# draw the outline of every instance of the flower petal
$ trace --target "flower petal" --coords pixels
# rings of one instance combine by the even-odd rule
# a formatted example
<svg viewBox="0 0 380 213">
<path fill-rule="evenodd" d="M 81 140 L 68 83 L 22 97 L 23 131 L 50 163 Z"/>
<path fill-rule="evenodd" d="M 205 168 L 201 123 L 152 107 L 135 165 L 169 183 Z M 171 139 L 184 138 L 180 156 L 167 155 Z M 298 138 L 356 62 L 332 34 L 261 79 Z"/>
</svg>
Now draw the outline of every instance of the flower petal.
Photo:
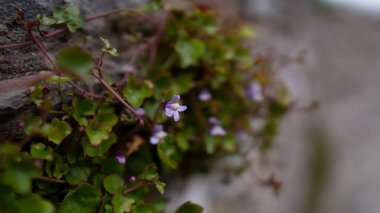
<svg viewBox="0 0 380 213">
<path fill-rule="evenodd" d="M 182 105 L 178 107 L 177 111 L 180 112 L 184 111 L 188 108 L 186 107 L 188 106 Z"/>
<path fill-rule="evenodd" d="M 225 130 L 220 126 L 214 126 L 211 130 L 211 135 L 218 136 L 225 136 L 226 134 Z"/>
<path fill-rule="evenodd" d="M 150 143 L 154 145 L 158 144 L 159 140 L 160 139 L 154 136 L 153 136 L 151 137 L 150 138 Z"/>
<path fill-rule="evenodd" d="M 174 111 L 173 110 L 169 108 L 165 108 L 166 112 L 166 114 L 169 118 L 170 117 L 173 115 Z"/>
<path fill-rule="evenodd" d="M 174 121 L 178 121 L 180 118 L 179 113 L 176 111 L 175 110 L 173 114 L 174 116 Z"/>
<path fill-rule="evenodd" d="M 167 103 L 170 104 L 176 103 L 180 100 L 180 96 L 178 95 L 174 95 L 173 98 Z"/>
<path fill-rule="evenodd" d="M 163 130 L 163 125 L 156 124 L 157 125 L 154 125 L 153 133 L 154 132 L 155 133 Z"/>
</svg>

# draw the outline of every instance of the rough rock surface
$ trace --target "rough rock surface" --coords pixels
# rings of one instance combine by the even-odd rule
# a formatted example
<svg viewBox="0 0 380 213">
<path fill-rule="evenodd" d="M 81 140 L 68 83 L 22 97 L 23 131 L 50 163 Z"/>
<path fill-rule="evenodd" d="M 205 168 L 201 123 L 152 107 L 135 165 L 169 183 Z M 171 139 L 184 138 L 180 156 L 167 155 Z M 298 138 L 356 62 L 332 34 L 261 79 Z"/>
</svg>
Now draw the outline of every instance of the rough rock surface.
<svg viewBox="0 0 380 213">
<path fill-rule="evenodd" d="M 23 46 L 25 47 L 6 49 L 0 49 L 0 136 L 6 134 L 8 130 L 14 128 L 8 123 L 21 112 L 31 108 L 32 106 L 26 93 L 28 88 L 20 86 L 14 89 L 4 91 L 1 87 L 2 80 L 12 79 L 33 74 L 40 71 L 47 70 L 49 66 L 35 45 Z M 30 20 L 34 20 L 37 14 L 50 14 L 53 6 L 63 6 L 68 4 L 72 4 L 78 7 L 84 17 L 111 10 L 117 7 L 127 6 L 131 6 L 144 1 L 138 0 L 114 0 L 110 1 L 94 0 L 32 0 L 24 1 L 0 0 L 0 46 L 5 45 L 23 42 L 31 40 L 23 29 L 15 20 L 19 8 L 23 8 L 25 12 L 25 19 Z M 59 49 L 66 46 L 71 43 L 82 41 L 84 35 L 92 35 L 96 37 L 100 35 L 109 35 L 110 27 L 106 24 L 109 19 L 98 19 L 86 24 L 83 29 L 74 34 L 64 33 L 53 38 L 47 39 L 42 42 L 53 56 Z M 94 49 L 95 43 L 89 43 L 86 48 Z M 50 32 L 55 29 L 49 28 Z"/>
</svg>

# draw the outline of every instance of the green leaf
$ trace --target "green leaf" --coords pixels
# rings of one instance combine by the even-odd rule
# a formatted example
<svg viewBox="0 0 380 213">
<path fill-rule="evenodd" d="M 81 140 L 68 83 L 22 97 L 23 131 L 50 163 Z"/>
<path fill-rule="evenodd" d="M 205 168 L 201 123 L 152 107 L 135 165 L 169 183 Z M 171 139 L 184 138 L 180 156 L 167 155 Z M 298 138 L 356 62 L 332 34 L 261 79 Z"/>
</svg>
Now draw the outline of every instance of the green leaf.
<svg viewBox="0 0 380 213">
<path fill-rule="evenodd" d="M 80 17 L 80 13 L 79 9 L 72 5 L 71 5 L 66 8 L 67 17 L 66 24 L 70 32 L 74 32 L 78 29 L 82 27 L 84 24 L 84 22 L 81 16 Z"/>
<path fill-rule="evenodd" d="M 156 181 L 155 184 L 156 189 L 162 194 L 164 194 L 164 191 L 166 184 L 160 181 Z"/>
<path fill-rule="evenodd" d="M 73 101 L 73 106 L 74 110 L 73 115 L 74 119 L 77 121 L 79 125 L 87 126 L 88 125 L 88 121 L 86 117 L 86 116 L 90 116 L 95 114 L 95 112 L 97 104 L 93 100 L 87 99 L 81 99 L 75 98 Z"/>
<path fill-rule="evenodd" d="M 189 201 L 185 203 L 180 206 L 176 211 L 176 213 L 199 213 L 203 212 L 203 208 L 200 205 L 192 203 L 192 202 Z"/>
<path fill-rule="evenodd" d="M 30 148 L 30 151 L 31 155 L 33 158 L 49 160 L 53 158 L 52 157 L 53 149 L 51 147 L 47 147 L 45 144 L 41 143 L 36 143 L 38 144 L 32 144 Z"/>
<path fill-rule="evenodd" d="M 17 155 L 20 152 L 21 148 L 15 144 L 7 143 L 3 143 L 1 144 L 0 145 L 0 157 L 1 155 L 3 159 L 13 156 Z"/>
<path fill-rule="evenodd" d="M 152 96 L 153 94 L 153 86 L 152 82 L 148 81 L 149 80 L 144 81 L 140 84 L 137 83 L 137 79 L 134 77 L 129 77 L 127 83 L 127 87 L 124 89 L 123 94 L 124 96 L 132 105 L 137 107 L 142 105 L 143 101 L 147 98 Z"/>
<path fill-rule="evenodd" d="M 70 167 L 68 174 L 65 175 L 65 177 L 68 183 L 72 185 L 77 185 L 81 183 L 83 183 L 87 181 L 89 174 L 90 176 L 91 169 L 88 167 L 77 165 L 78 166 L 74 166 Z"/>
<path fill-rule="evenodd" d="M 103 42 L 103 46 L 102 51 L 106 52 L 113 56 L 117 56 L 119 55 L 117 51 L 117 49 L 113 48 L 110 47 L 110 44 L 108 40 L 100 36 L 99 37 L 102 41 Z"/>
<path fill-rule="evenodd" d="M 105 213 L 113 213 L 113 209 L 111 205 L 109 204 L 108 204 L 104 205 L 104 207 Z M 123 211 L 122 213 L 124 213 Z"/>
<path fill-rule="evenodd" d="M 192 88 L 194 83 L 193 80 L 193 74 L 191 73 L 183 73 L 176 76 L 176 85 L 178 85 L 178 92 L 182 94 L 186 93 Z"/>
<path fill-rule="evenodd" d="M 115 194 L 113 198 L 112 199 L 112 205 L 114 210 L 113 213 L 118 213 L 131 212 L 132 210 L 132 206 L 135 202 L 134 198 L 120 194 Z"/>
<path fill-rule="evenodd" d="M 166 139 L 164 139 L 164 142 L 160 143 L 157 147 L 157 152 L 160 159 L 164 164 L 165 165 L 172 169 L 176 169 L 178 165 L 176 161 L 173 159 L 173 155 L 175 155 L 177 151 L 176 151 L 175 147 L 171 145 L 166 142 Z"/>
<path fill-rule="evenodd" d="M 19 169 L 15 168 L 10 168 L 6 170 L 5 170 L 1 176 L 0 177 L 1 182 L 12 187 L 17 193 L 25 194 L 30 192 L 31 188 L 31 179 L 30 175 Z"/>
<path fill-rule="evenodd" d="M 104 37 L 99 36 L 99 37 L 103 43 L 103 49 L 108 49 L 110 48 L 110 44 L 108 40 L 109 39 L 102 38 Z M 102 50 L 104 51 L 106 50 Z"/>
<path fill-rule="evenodd" d="M 9 162 L 9 165 L 1 171 L 0 176 L 0 183 L 4 184 L 11 187 L 16 193 L 25 194 L 30 193 L 32 186 L 32 178 L 38 175 L 38 171 L 34 165 L 32 160 L 28 154 L 24 153 L 17 156 L 17 161 Z"/>
<path fill-rule="evenodd" d="M 107 51 L 106 52 L 113 56 L 118 56 L 119 54 L 116 48 L 110 48 L 112 49 L 107 49 Z"/>
<path fill-rule="evenodd" d="M 43 25 L 52 25 L 57 23 L 57 21 L 54 17 L 50 17 L 40 14 L 37 15 L 37 20 Z"/>
<path fill-rule="evenodd" d="M 109 131 L 106 129 L 102 128 L 102 125 L 98 121 L 94 119 L 95 120 L 91 120 L 86 128 L 86 133 L 90 141 L 91 145 L 95 146 L 95 147 L 100 145 L 101 144 L 103 140 L 107 139 L 109 136 Z"/>
<path fill-rule="evenodd" d="M 239 36 L 243 39 L 251 39 L 255 38 L 256 33 L 255 33 L 254 29 L 251 26 L 245 25 L 241 27 L 239 31 Z"/>
<path fill-rule="evenodd" d="M 209 154 L 213 154 L 215 149 L 215 148 L 219 142 L 220 138 L 215 137 L 211 135 L 208 135 L 205 140 L 206 153 L 207 152 Z"/>
<path fill-rule="evenodd" d="M 67 122 L 59 120 L 60 119 L 54 118 L 50 124 L 47 124 L 43 125 L 40 131 L 40 133 L 44 136 L 48 138 L 48 140 L 58 145 L 62 142 L 65 137 L 69 135 L 72 131 L 72 129 L 70 125 Z"/>
<path fill-rule="evenodd" d="M 205 47 L 204 43 L 200 40 L 196 39 L 192 38 L 194 39 L 184 40 L 178 40 L 175 46 L 175 49 L 179 55 L 182 69 L 183 68 L 185 68 L 191 65 L 194 65 L 203 55 L 205 51 Z"/>
<path fill-rule="evenodd" d="M 16 212 L 41 213 L 56 213 L 54 205 L 49 201 L 42 198 L 38 195 L 36 194 L 32 194 L 18 201 L 18 211 Z"/>
<path fill-rule="evenodd" d="M 103 185 L 103 181 L 106 176 L 104 175 L 105 174 L 97 173 L 93 179 L 93 185 L 97 188 L 101 189 Z"/>
<path fill-rule="evenodd" d="M 228 136 L 224 137 L 222 146 L 225 151 L 232 152 L 236 150 L 236 145 L 237 145 L 235 137 L 232 135 L 226 135 Z"/>
<path fill-rule="evenodd" d="M 39 84 L 36 84 L 29 89 L 31 90 L 30 97 L 31 99 L 34 104 L 36 104 L 36 106 L 40 107 L 43 101 L 42 96 L 43 96 L 43 92 L 42 91 L 43 87 Z"/>
<path fill-rule="evenodd" d="M 54 83 L 58 83 L 67 82 L 71 80 L 71 78 L 66 76 L 61 76 L 53 75 L 47 79 L 46 82 Z"/>
<path fill-rule="evenodd" d="M 68 164 L 64 163 L 57 163 L 54 170 L 53 176 L 57 178 L 57 179 L 61 179 L 64 175 L 68 174 L 69 170 L 69 168 Z"/>
<path fill-rule="evenodd" d="M 176 141 L 177 145 L 181 151 L 185 152 L 189 150 L 190 148 L 189 140 L 190 136 L 194 133 L 191 131 L 185 131 L 189 129 L 189 128 L 186 129 L 182 131 L 178 132 L 178 134 L 176 134 Z"/>
<path fill-rule="evenodd" d="M 101 191 L 97 189 L 91 185 L 87 183 L 85 183 L 80 185 L 75 189 L 74 190 L 69 192 L 64 199 L 59 208 L 58 213 L 72 213 L 76 212 L 85 213 L 92 213 L 96 212 L 101 200 Z"/>
<path fill-rule="evenodd" d="M 150 204 L 141 203 L 137 205 L 136 205 L 132 212 L 135 213 L 154 213 L 156 212 L 154 206 Z"/>
<path fill-rule="evenodd" d="M 149 3 L 143 4 L 137 8 L 141 12 L 146 13 L 162 9 L 164 6 L 164 5 L 162 1 L 163 0 L 150 0 Z"/>
<path fill-rule="evenodd" d="M 115 174 L 111 174 L 104 178 L 103 182 L 104 184 L 105 190 L 111 194 L 121 193 L 124 189 L 124 181 L 120 176 Z"/>
<path fill-rule="evenodd" d="M 24 129 L 23 129 L 26 134 L 28 135 L 32 133 L 37 132 L 39 130 L 42 123 L 42 118 L 38 116 L 28 115 L 26 115 L 22 117 L 22 119 L 25 125 Z"/>
<path fill-rule="evenodd" d="M 88 53 L 78 46 L 71 46 L 60 51 L 57 57 L 57 63 L 58 65 L 60 70 L 73 77 L 86 82 L 89 79 L 91 70 L 94 66 L 94 62 L 95 62 L 92 56 Z"/>
<path fill-rule="evenodd" d="M 147 165 L 144 169 L 143 173 L 142 178 L 147 181 L 155 181 L 159 179 L 159 176 L 157 172 L 157 166 L 154 164 L 151 164 Z"/>
<path fill-rule="evenodd" d="M 108 105 L 104 104 L 99 106 L 98 112 L 95 116 L 89 123 L 86 129 L 86 133 L 90 141 L 91 145 L 95 146 L 99 146 L 102 142 L 110 137 L 110 133 L 112 129 L 113 126 L 117 123 L 118 119 L 114 112 L 114 108 Z"/>
<path fill-rule="evenodd" d="M 111 157 L 106 160 L 103 161 L 102 164 L 101 172 L 105 174 L 119 174 L 123 173 L 124 169 L 124 165 L 123 164 L 119 164 L 115 157 Z"/>
<path fill-rule="evenodd" d="M 95 116 L 95 119 L 104 126 L 107 130 L 111 130 L 113 126 L 117 123 L 118 119 L 119 118 L 115 115 L 114 108 L 108 104 L 103 104 L 99 106 L 98 112 Z"/>
<path fill-rule="evenodd" d="M 57 24 L 60 24 L 65 23 L 66 19 L 65 8 L 59 6 L 55 6 L 54 8 L 53 6 L 52 13 L 53 11 L 53 16 L 56 20 Z"/>
<path fill-rule="evenodd" d="M 84 154 L 89 156 L 92 157 L 101 157 L 105 155 L 108 151 L 112 145 L 112 144 L 116 143 L 116 139 L 117 140 L 115 133 L 111 133 L 108 139 L 106 139 L 98 146 L 94 147 L 89 141 L 87 137 L 83 137 L 82 141 L 81 141 L 83 148 Z"/>
<path fill-rule="evenodd" d="M 74 32 L 78 29 L 82 27 L 84 23 L 84 21 L 80 15 L 80 12 L 78 8 L 77 8 L 73 5 L 69 5 L 69 6 L 65 8 L 57 6 L 53 8 L 53 16 L 55 19 L 57 24 L 60 24 L 65 23 L 68 28 L 70 32 Z"/>
</svg>

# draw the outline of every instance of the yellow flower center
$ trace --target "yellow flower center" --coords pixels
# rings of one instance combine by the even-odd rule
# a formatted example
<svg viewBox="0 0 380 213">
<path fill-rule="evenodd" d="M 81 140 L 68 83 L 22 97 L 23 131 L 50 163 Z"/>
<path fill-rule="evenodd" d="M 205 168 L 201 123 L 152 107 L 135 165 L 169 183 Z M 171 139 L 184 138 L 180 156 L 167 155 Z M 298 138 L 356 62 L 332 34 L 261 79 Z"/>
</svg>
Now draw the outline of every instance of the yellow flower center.
<svg viewBox="0 0 380 213">
<path fill-rule="evenodd" d="M 172 104 L 173 109 L 175 109 L 175 110 L 179 108 L 180 107 L 179 103 L 176 103 Z"/>
</svg>

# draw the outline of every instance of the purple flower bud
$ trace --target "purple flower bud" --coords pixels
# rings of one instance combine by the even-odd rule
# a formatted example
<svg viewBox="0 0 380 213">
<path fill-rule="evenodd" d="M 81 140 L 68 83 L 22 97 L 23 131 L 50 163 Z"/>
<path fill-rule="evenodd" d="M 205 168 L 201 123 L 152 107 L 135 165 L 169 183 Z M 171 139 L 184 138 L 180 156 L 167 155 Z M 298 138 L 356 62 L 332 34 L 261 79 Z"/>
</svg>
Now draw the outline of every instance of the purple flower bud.
<svg viewBox="0 0 380 213">
<path fill-rule="evenodd" d="M 208 120 L 208 121 L 211 126 L 210 131 L 211 135 L 216 136 L 225 136 L 226 134 L 225 130 L 224 129 L 221 125 L 220 121 L 215 117 L 210 117 Z"/>
<path fill-rule="evenodd" d="M 161 140 L 167 136 L 167 133 L 163 130 L 163 126 L 161 125 L 155 125 L 153 131 L 152 136 L 150 138 L 150 143 L 154 145 L 158 144 Z"/>
<path fill-rule="evenodd" d="M 16 124 L 18 129 L 23 129 L 25 127 L 25 123 L 23 121 L 19 120 L 17 120 Z"/>
<path fill-rule="evenodd" d="M 174 95 L 172 99 L 172 100 L 168 101 L 170 102 L 164 103 L 164 106 L 167 117 L 172 117 L 173 115 L 174 121 L 178 121 L 180 119 L 179 112 L 185 111 L 187 108 L 187 106 L 179 104 L 180 96 L 178 95 Z"/>
<path fill-rule="evenodd" d="M 50 92 L 50 89 L 46 87 L 45 86 L 42 90 L 42 92 L 45 96 L 46 95 Z"/>
<path fill-rule="evenodd" d="M 128 179 L 129 182 L 133 182 L 136 181 L 136 177 L 134 176 L 130 176 Z"/>
<path fill-rule="evenodd" d="M 123 152 L 119 150 L 118 152 L 117 150 L 115 157 L 119 164 L 125 164 L 126 162 L 126 158 Z"/>
<path fill-rule="evenodd" d="M 218 136 L 225 136 L 226 134 L 225 130 L 220 126 L 214 125 L 216 126 L 211 127 L 211 131 L 210 129 L 211 135 Z"/>
<path fill-rule="evenodd" d="M 264 99 L 261 85 L 255 81 L 248 86 L 247 93 L 248 98 L 253 101 L 258 102 L 262 102 Z"/>
<path fill-rule="evenodd" d="M 41 168 L 42 166 L 42 161 L 38 159 L 34 160 L 34 166 L 37 168 Z"/>
<path fill-rule="evenodd" d="M 145 110 L 143 108 L 139 107 L 135 109 L 136 113 L 141 116 L 145 115 Z"/>
<path fill-rule="evenodd" d="M 198 98 L 200 101 L 204 102 L 208 101 L 212 98 L 211 93 L 207 90 L 202 90 L 199 95 Z"/>
</svg>

